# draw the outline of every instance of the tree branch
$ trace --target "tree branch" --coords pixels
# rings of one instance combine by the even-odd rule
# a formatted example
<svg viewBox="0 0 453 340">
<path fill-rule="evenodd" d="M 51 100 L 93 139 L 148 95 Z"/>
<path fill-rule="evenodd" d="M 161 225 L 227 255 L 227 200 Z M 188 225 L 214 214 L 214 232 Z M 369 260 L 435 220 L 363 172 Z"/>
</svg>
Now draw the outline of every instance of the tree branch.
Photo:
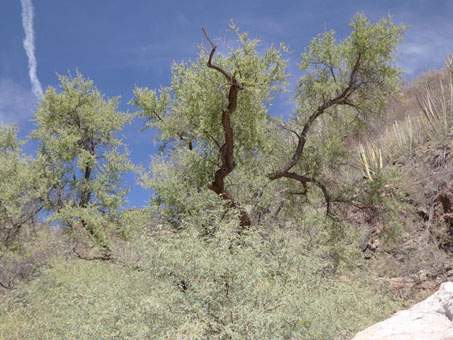
<svg viewBox="0 0 453 340">
<path fill-rule="evenodd" d="M 212 62 L 213 56 L 216 50 L 216 47 L 207 34 L 206 30 L 202 27 L 203 32 L 206 38 L 210 43 L 212 48 L 210 54 L 207 64 L 208 68 L 213 69 L 224 75 L 227 80 L 229 88 L 228 97 L 228 103 L 227 108 L 222 111 L 221 120 L 224 133 L 225 142 L 219 149 L 221 163 L 221 167 L 215 172 L 214 181 L 208 184 L 208 188 L 218 194 L 225 200 L 229 201 L 230 206 L 239 210 L 241 226 L 251 226 L 251 219 L 249 215 L 244 209 L 240 208 L 238 203 L 234 199 L 232 195 L 226 190 L 224 180 L 235 168 L 234 153 L 234 134 L 230 119 L 232 114 L 237 108 L 238 93 L 242 88 L 235 78 L 226 71 Z"/>
<path fill-rule="evenodd" d="M 231 75 L 220 67 L 216 65 L 212 64 L 212 59 L 217 47 L 217 46 L 213 44 L 212 40 L 209 37 L 203 26 L 202 30 L 206 38 L 209 42 L 210 43 L 212 48 L 210 54 L 207 65 L 208 67 L 216 70 L 225 76 L 225 77 L 229 83 L 233 83 L 237 82 L 234 80 L 233 82 L 233 76 Z"/>
<path fill-rule="evenodd" d="M 358 89 L 354 85 L 357 73 L 360 65 L 361 55 L 359 53 L 351 73 L 347 87 L 336 97 L 325 102 L 318 107 L 316 111 L 311 114 L 304 126 L 302 131 L 299 135 L 297 147 L 290 161 L 281 169 L 267 175 L 270 180 L 274 180 L 282 177 L 297 164 L 301 157 L 302 156 L 308 134 L 312 125 L 317 118 L 323 114 L 326 110 L 335 105 L 351 105 L 348 101 L 350 95 Z"/>
<path fill-rule="evenodd" d="M 324 185 L 313 178 L 305 176 L 290 172 L 287 172 L 283 177 L 294 179 L 298 181 L 303 185 L 304 189 L 305 192 L 306 190 L 306 184 L 308 183 L 312 183 L 319 187 L 323 194 L 326 204 L 326 215 L 329 216 L 330 214 L 330 206 L 331 201 L 330 196 L 325 186 Z"/>
<path fill-rule="evenodd" d="M 323 102 L 309 117 L 304 126 L 301 133 L 298 134 L 293 131 L 298 137 L 298 144 L 292 158 L 281 169 L 268 174 L 267 175 L 268 179 L 272 181 L 283 177 L 295 179 L 303 184 L 311 182 L 318 186 L 323 193 L 326 203 L 326 214 L 329 214 L 330 208 L 330 197 L 325 186 L 312 178 L 308 178 L 304 176 L 289 172 L 299 161 L 302 156 L 309 131 L 316 119 L 326 112 L 326 110 L 335 105 L 347 105 L 351 106 L 351 104 L 348 100 L 351 95 L 362 85 L 362 83 L 356 84 L 357 79 L 356 78 L 360 67 L 361 55 L 359 51 L 356 59 L 350 74 L 348 83 L 347 85 L 340 94 L 333 98 Z"/>
</svg>

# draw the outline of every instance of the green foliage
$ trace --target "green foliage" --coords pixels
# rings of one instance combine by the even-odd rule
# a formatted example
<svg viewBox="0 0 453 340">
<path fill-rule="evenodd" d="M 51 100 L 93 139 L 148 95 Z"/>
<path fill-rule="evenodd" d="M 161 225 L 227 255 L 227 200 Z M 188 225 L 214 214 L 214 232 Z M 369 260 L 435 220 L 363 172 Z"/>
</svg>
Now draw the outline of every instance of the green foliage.
<svg viewBox="0 0 453 340">
<path fill-rule="evenodd" d="M 334 98 L 352 83 L 355 89 L 347 99 L 347 105 L 358 110 L 360 115 L 368 114 L 370 105 L 381 107 L 387 102 L 385 96 L 398 88 L 401 72 L 395 65 L 397 45 L 402 39 L 402 35 L 406 28 L 402 25 L 396 26 L 392 23 L 390 16 L 373 25 L 363 14 L 357 14 L 352 20 L 350 25 L 352 29 L 351 35 L 342 41 L 336 42 L 333 31 L 327 31 L 314 38 L 310 45 L 301 56 L 300 69 L 306 73 L 300 78 L 297 96 L 300 114 L 307 114 L 325 103 L 330 99 Z M 344 112 L 336 112 L 340 106 L 334 106 L 331 113 L 344 115 Z M 377 107 L 370 112 L 377 112 Z"/>
<path fill-rule="evenodd" d="M 402 176 L 398 168 L 393 166 L 387 166 L 377 169 L 373 174 L 372 180 L 367 180 L 365 192 L 361 199 L 364 206 L 368 206 L 371 212 L 371 219 L 374 219 L 379 225 L 378 230 L 380 238 L 385 241 L 384 246 L 390 246 L 398 242 L 403 232 L 403 222 L 401 212 L 404 210 L 409 211 L 410 207 L 406 202 L 404 194 L 401 189 L 402 185 Z"/>
<path fill-rule="evenodd" d="M 156 195 L 155 203 L 166 210 L 164 214 L 178 219 L 189 213 L 196 215 L 195 206 L 205 210 L 202 204 L 214 201 L 219 202 L 207 188 L 207 184 L 212 180 L 212 176 L 219 166 L 219 150 L 223 144 L 223 131 L 221 123 L 221 114 L 228 103 L 228 87 L 221 75 L 206 66 L 210 51 L 202 46 L 198 58 L 194 61 L 173 65 L 171 87 L 159 90 L 159 96 L 155 90 L 136 88 L 134 92 L 135 98 L 131 103 L 141 109 L 141 116 L 146 118 L 146 126 L 159 128 L 157 140 L 165 146 L 170 143 L 174 147 L 168 151 L 166 157 L 158 156 L 153 159 L 151 172 L 154 176 L 151 181 L 145 180 L 145 185 L 153 189 Z M 265 149 L 270 150 L 268 112 L 269 103 L 278 92 L 285 91 L 286 63 L 281 54 L 287 50 L 283 45 L 278 50 L 272 46 L 262 51 L 258 49 L 259 41 L 255 39 L 250 39 L 247 33 L 241 33 L 233 24 L 231 28 L 236 38 L 235 47 L 227 47 L 225 55 L 217 53 L 215 59 L 216 64 L 234 75 L 243 88 L 238 98 L 238 106 L 231 117 L 235 140 L 234 155 L 237 168 L 245 168 L 244 172 L 253 171 L 255 176 L 267 170 L 263 164 L 258 168 L 255 160 L 259 155 L 259 150 Z M 233 184 L 233 180 L 227 184 Z"/>
<path fill-rule="evenodd" d="M 158 91 L 145 88 L 136 88 L 134 92 L 135 98 L 131 103 L 140 109 L 142 117 L 146 118 L 146 126 L 158 128 L 158 141 L 165 143 L 181 140 L 197 144 L 200 154 L 218 153 L 218 148 L 222 143 L 223 132 L 220 122 L 221 113 L 227 103 L 227 85 L 222 75 L 208 68 L 206 64 L 209 56 L 209 50 L 202 46 L 197 60 L 173 65 L 171 86 Z M 262 144 L 265 138 L 266 118 L 268 110 L 266 104 L 272 100 L 275 94 L 285 90 L 286 71 L 286 61 L 281 57 L 286 48 L 283 44 L 278 50 L 272 46 L 264 51 L 258 51 L 259 40 L 249 38 L 248 33 L 241 33 L 233 24 L 231 28 L 235 35 L 237 48 L 228 47 L 226 55 L 216 54 L 216 64 L 233 74 L 243 87 L 238 102 L 238 106 L 232 117 L 236 143 L 236 155 L 242 161 L 241 154 L 249 152 Z"/>
<path fill-rule="evenodd" d="M 31 162 L 21 155 L 13 130 L 0 130 L 1 157 L 39 178 L 40 187 L 0 187 L 11 197 L 16 189 L 39 199 L 50 214 L 50 221 L 67 225 L 71 231 L 87 235 L 113 255 L 105 262 L 83 261 L 60 257 L 36 279 L 5 295 L 5 303 L 0 305 L 0 337 L 7 339 L 61 339 L 84 338 L 107 339 L 319 339 L 344 339 L 394 311 L 398 306 L 357 268 L 362 264 L 356 232 L 338 221 L 326 219 L 320 204 L 320 192 L 297 188 L 290 177 L 274 182 L 269 175 L 293 157 L 298 159 L 291 170 L 329 186 L 332 172 L 340 172 L 347 163 L 346 138 L 357 135 L 366 123 L 365 115 L 381 112 L 389 94 L 397 90 L 400 71 L 395 65 L 396 47 L 406 27 L 393 25 L 390 16 L 373 25 L 360 13 L 351 22 L 352 34 L 337 44 L 332 30 L 317 36 L 301 56 L 300 68 L 303 72 L 295 97 L 296 109 L 292 118 L 286 122 L 270 117 L 268 110 L 275 96 L 286 89 L 286 47 L 261 49 L 258 40 L 230 25 L 236 40 L 214 58 L 214 63 L 234 77 L 240 87 L 236 109 L 231 114 L 234 143 L 235 170 L 225 179 L 226 189 L 239 204 L 228 203 L 206 186 L 220 166 L 225 132 L 221 122 L 222 113 L 230 103 L 224 76 L 207 66 L 210 50 L 202 46 L 196 60 L 173 65 L 171 86 L 157 90 L 136 87 L 133 102 L 148 127 L 157 129 L 156 141 L 161 144 L 163 152 L 153 157 L 150 172 L 142 175 L 142 184 L 154 191 L 151 210 L 120 211 L 127 189 L 120 185 L 123 173 L 132 170 L 127 151 L 117 135 L 132 117 L 117 111 L 118 99 L 106 99 L 93 85 L 79 74 L 75 77 L 60 77 L 61 91 L 51 88 L 46 91 L 36 114 L 37 129 L 31 134 L 40 144 L 36 160 Z M 389 238 L 394 237 L 401 198 L 395 175 L 378 160 L 358 200 L 379 215 Z M 32 176 L 2 169 L 11 183 Z M 237 218 L 244 210 L 253 218 L 252 225 L 245 229 Z M 20 212 L 28 204 L 18 200 L 4 215 Z M 305 148 L 300 154 L 291 154 L 302 141 Z M 113 231 L 123 239 L 109 239 Z M 163 224 L 151 224 L 157 216 Z"/>
<path fill-rule="evenodd" d="M 352 34 L 341 42 L 336 42 L 332 30 L 317 36 L 301 56 L 300 69 L 305 72 L 300 79 L 295 98 L 297 109 L 290 121 L 284 122 L 272 118 L 267 111 L 276 93 L 286 90 L 286 63 L 281 54 L 287 50 L 283 45 L 278 49 L 271 47 L 263 51 L 259 49 L 258 40 L 249 38 L 248 33 L 240 33 L 236 25 L 231 27 L 236 35 L 236 49 L 226 45 L 226 54 L 215 53 L 214 63 L 233 75 L 242 88 L 238 95 L 238 106 L 231 116 L 234 135 L 234 150 L 235 170 L 225 179 L 228 190 L 241 206 L 256 205 L 267 175 L 281 168 L 291 157 L 299 142 L 302 126 L 307 136 L 307 146 L 293 170 L 327 185 L 326 169 L 340 169 L 346 154 L 343 141 L 363 128 L 366 114 L 381 113 L 390 93 L 397 93 L 401 71 L 395 65 L 397 44 L 401 41 L 405 27 L 393 25 L 390 16 L 372 25 L 363 14 L 357 14 L 351 22 Z M 214 199 L 207 187 L 220 163 L 219 153 L 224 142 L 221 114 L 228 104 L 227 85 L 222 74 L 206 66 L 210 51 L 202 46 L 197 60 L 173 65 L 171 86 L 158 91 L 145 88 L 135 88 L 133 104 L 141 110 L 140 115 L 146 119 L 146 126 L 157 128 L 158 136 L 156 140 L 164 147 L 171 144 L 172 148 L 163 156 L 156 157 L 152 164 L 153 179 L 144 179 L 145 186 L 154 190 L 156 204 L 170 220 L 177 220 L 193 211 L 195 203 L 200 210 L 211 206 Z M 284 195 L 295 185 L 285 181 L 276 189 Z"/>
<path fill-rule="evenodd" d="M 20 146 L 23 143 L 17 140 L 17 129 L 13 126 L 0 126 L 0 232 L 0 252 L 4 247 L 9 248 L 14 246 L 16 238 L 24 224 L 33 218 L 40 209 L 39 196 L 39 183 L 36 183 L 36 168 L 31 159 L 22 153 Z"/>
<path fill-rule="evenodd" d="M 390 313 L 397 307 L 381 292 L 373 290 L 374 281 L 368 281 L 350 272 L 349 277 L 331 274 L 330 269 L 334 262 L 326 245 L 329 235 L 318 228 L 309 235 L 305 229 L 255 228 L 238 237 L 236 219 L 229 219 L 233 222 L 220 224 L 209 238 L 203 237 L 196 225 L 187 226 L 184 232 L 176 232 L 163 226 L 150 237 L 145 233 L 130 244 L 120 257 L 122 265 L 101 262 L 56 260 L 53 268 L 45 271 L 42 276 L 8 295 L 0 308 L 0 337 L 8 339 L 35 338 L 63 339 L 82 338 L 111 339 L 231 339 L 343 339 Z M 300 228 L 311 228 L 307 225 Z"/>
<path fill-rule="evenodd" d="M 133 169 L 128 157 L 128 152 L 117 135 L 130 120 L 131 116 L 117 111 L 118 98 L 106 99 L 93 85 L 92 81 L 87 80 L 78 72 L 76 77 L 59 76 L 61 92 L 51 87 L 45 92 L 35 116 L 37 127 L 32 133 L 32 137 L 40 142 L 37 158 L 40 168 L 42 181 L 46 183 L 48 191 L 44 197 L 45 207 L 51 214 L 51 220 L 70 226 L 80 220 L 91 236 L 98 242 L 105 243 L 107 235 L 105 228 L 124 202 L 128 189 L 121 186 L 122 174 Z"/>
<path fill-rule="evenodd" d="M 307 145 L 299 163 L 294 168 L 297 173 L 310 175 L 328 184 L 329 171 L 337 173 L 344 165 L 347 155 L 343 141 L 347 138 L 355 137 L 367 129 L 370 115 L 383 114 L 389 97 L 398 94 L 401 71 L 396 65 L 397 47 L 406 28 L 402 25 L 397 26 L 392 23 L 390 16 L 373 25 L 363 14 L 357 14 L 351 21 L 352 32 L 348 38 L 337 42 L 333 31 L 327 31 L 314 38 L 310 45 L 301 55 L 300 69 L 306 73 L 300 78 L 296 98 L 297 109 L 288 125 L 291 130 L 297 130 L 302 126 L 310 129 L 307 139 Z M 317 117 L 314 128 L 309 122 L 313 117 Z M 296 139 L 293 148 L 295 149 L 298 141 Z"/>
<path fill-rule="evenodd" d="M 181 221 L 187 218 L 193 220 L 201 219 L 205 215 L 207 211 L 214 209 L 220 204 L 221 200 L 216 194 L 206 188 L 206 183 L 210 180 L 206 177 L 211 173 L 205 169 L 211 167 L 197 152 L 189 150 L 175 150 L 170 157 L 157 156 L 152 160 L 151 174 L 142 177 L 143 186 L 153 188 L 158 195 L 153 200 L 153 204 L 156 212 L 176 226 L 181 227 Z"/>
<path fill-rule="evenodd" d="M 311 111 L 323 104 L 328 100 L 335 97 L 348 86 L 351 81 L 351 73 L 359 77 L 359 82 L 352 84 L 358 88 L 349 99 L 349 105 L 363 109 L 370 109 L 370 105 L 377 106 L 382 109 L 387 100 L 386 95 L 398 89 L 398 83 L 401 70 L 395 65 L 397 45 L 401 40 L 406 27 L 402 25 L 397 26 L 392 23 L 390 15 L 374 25 L 362 14 L 356 14 L 350 24 L 352 31 L 349 37 L 336 44 L 333 31 L 327 31 L 314 38 L 309 47 L 301 56 L 302 61 L 299 65 L 300 69 L 308 72 L 300 80 L 299 84 L 298 103 L 301 110 L 307 110 Z"/>
<path fill-rule="evenodd" d="M 137 233 L 142 233 L 150 230 L 155 222 L 156 219 L 152 211 L 149 207 L 144 207 L 140 209 L 133 208 L 122 211 L 117 218 L 115 222 L 116 230 L 117 234 L 121 239 L 126 240 L 133 240 Z"/>
<path fill-rule="evenodd" d="M 56 258 L 54 268 L 45 270 L 41 276 L 22 288 L 23 297 L 14 294 L 7 297 L 1 308 L 1 315 L 0 338 L 6 339 L 145 339 L 150 327 L 148 321 L 153 317 L 141 307 L 142 301 L 146 296 L 145 275 L 112 265 L 101 263 L 82 261 L 68 261 L 63 258 Z"/>
</svg>

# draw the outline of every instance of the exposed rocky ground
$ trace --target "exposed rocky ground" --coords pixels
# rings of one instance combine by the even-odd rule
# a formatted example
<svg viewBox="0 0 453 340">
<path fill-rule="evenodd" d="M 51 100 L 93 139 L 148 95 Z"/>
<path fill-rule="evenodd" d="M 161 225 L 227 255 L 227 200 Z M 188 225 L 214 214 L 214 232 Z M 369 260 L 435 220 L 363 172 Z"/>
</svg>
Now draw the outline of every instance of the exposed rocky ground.
<svg viewBox="0 0 453 340">
<path fill-rule="evenodd" d="M 406 175 L 406 182 L 402 188 L 406 193 L 408 205 L 407 209 L 401 210 L 400 215 L 406 224 L 411 223 L 413 228 L 408 228 L 396 245 L 392 247 L 380 247 L 379 231 L 372 233 L 364 246 L 364 250 L 371 262 L 382 268 L 383 280 L 387 281 L 396 296 L 418 300 L 434 292 L 444 282 L 453 280 L 453 162 L 452 143 L 447 141 L 441 142 L 430 142 L 417 148 L 414 152 L 414 157 L 405 163 L 400 165 Z"/>
<path fill-rule="evenodd" d="M 389 339 L 394 340 L 449 340 L 453 339 L 453 282 L 449 282 L 442 284 L 439 290 L 433 295 L 409 309 L 397 313 L 390 318 L 374 325 L 356 335 L 352 340 L 385 340 Z"/>
</svg>

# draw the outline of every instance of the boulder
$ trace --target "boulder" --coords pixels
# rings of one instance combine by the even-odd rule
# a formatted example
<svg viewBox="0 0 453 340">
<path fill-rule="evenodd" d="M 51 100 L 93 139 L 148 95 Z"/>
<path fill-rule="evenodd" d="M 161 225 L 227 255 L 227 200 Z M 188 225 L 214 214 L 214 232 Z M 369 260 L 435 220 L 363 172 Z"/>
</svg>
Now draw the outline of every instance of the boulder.
<svg viewBox="0 0 453 340">
<path fill-rule="evenodd" d="M 442 284 L 439 290 L 434 294 L 425 300 L 415 305 L 410 309 L 398 312 L 388 319 L 378 323 L 358 333 L 352 340 L 453 340 L 453 282 L 447 282 Z"/>
</svg>

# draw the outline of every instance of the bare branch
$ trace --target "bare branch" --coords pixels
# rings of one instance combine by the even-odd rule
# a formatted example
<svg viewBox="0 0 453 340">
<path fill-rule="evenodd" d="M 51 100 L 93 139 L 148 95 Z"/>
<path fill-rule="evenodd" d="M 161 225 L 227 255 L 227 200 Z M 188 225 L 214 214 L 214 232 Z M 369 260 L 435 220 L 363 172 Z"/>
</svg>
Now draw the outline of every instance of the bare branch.
<svg viewBox="0 0 453 340">
<path fill-rule="evenodd" d="M 280 125 L 280 126 L 283 130 L 293 133 L 299 140 L 300 138 L 300 136 L 298 132 L 283 125 Z"/>
<path fill-rule="evenodd" d="M 209 42 L 210 43 L 212 48 L 211 50 L 207 64 L 208 67 L 216 70 L 222 74 L 224 75 L 228 82 L 233 82 L 233 76 L 231 75 L 220 67 L 212 63 L 212 59 L 217 47 L 218 46 L 214 45 L 212 41 L 207 34 L 207 33 L 203 26 L 202 29 L 204 33 L 206 38 Z"/>
<path fill-rule="evenodd" d="M 331 74 L 334 81 L 337 82 L 337 81 L 334 70 L 333 65 L 330 64 L 328 67 L 329 70 Z"/>
<path fill-rule="evenodd" d="M 304 187 L 306 190 L 306 184 L 308 183 L 312 183 L 319 187 L 323 194 L 326 204 L 326 216 L 330 216 L 330 209 L 331 201 L 330 196 L 326 188 L 323 184 L 312 178 L 294 173 L 288 172 L 290 173 L 286 173 L 283 177 L 290 178 L 294 179 L 300 182 Z"/>
<path fill-rule="evenodd" d="M 211 44 L 212 50 L 215 50 L 217 46 L 215 46 L 209 37 L 204 27 L 202 27 L 202 30 L 206 38 L 209 42 Z"/>
</svg>

